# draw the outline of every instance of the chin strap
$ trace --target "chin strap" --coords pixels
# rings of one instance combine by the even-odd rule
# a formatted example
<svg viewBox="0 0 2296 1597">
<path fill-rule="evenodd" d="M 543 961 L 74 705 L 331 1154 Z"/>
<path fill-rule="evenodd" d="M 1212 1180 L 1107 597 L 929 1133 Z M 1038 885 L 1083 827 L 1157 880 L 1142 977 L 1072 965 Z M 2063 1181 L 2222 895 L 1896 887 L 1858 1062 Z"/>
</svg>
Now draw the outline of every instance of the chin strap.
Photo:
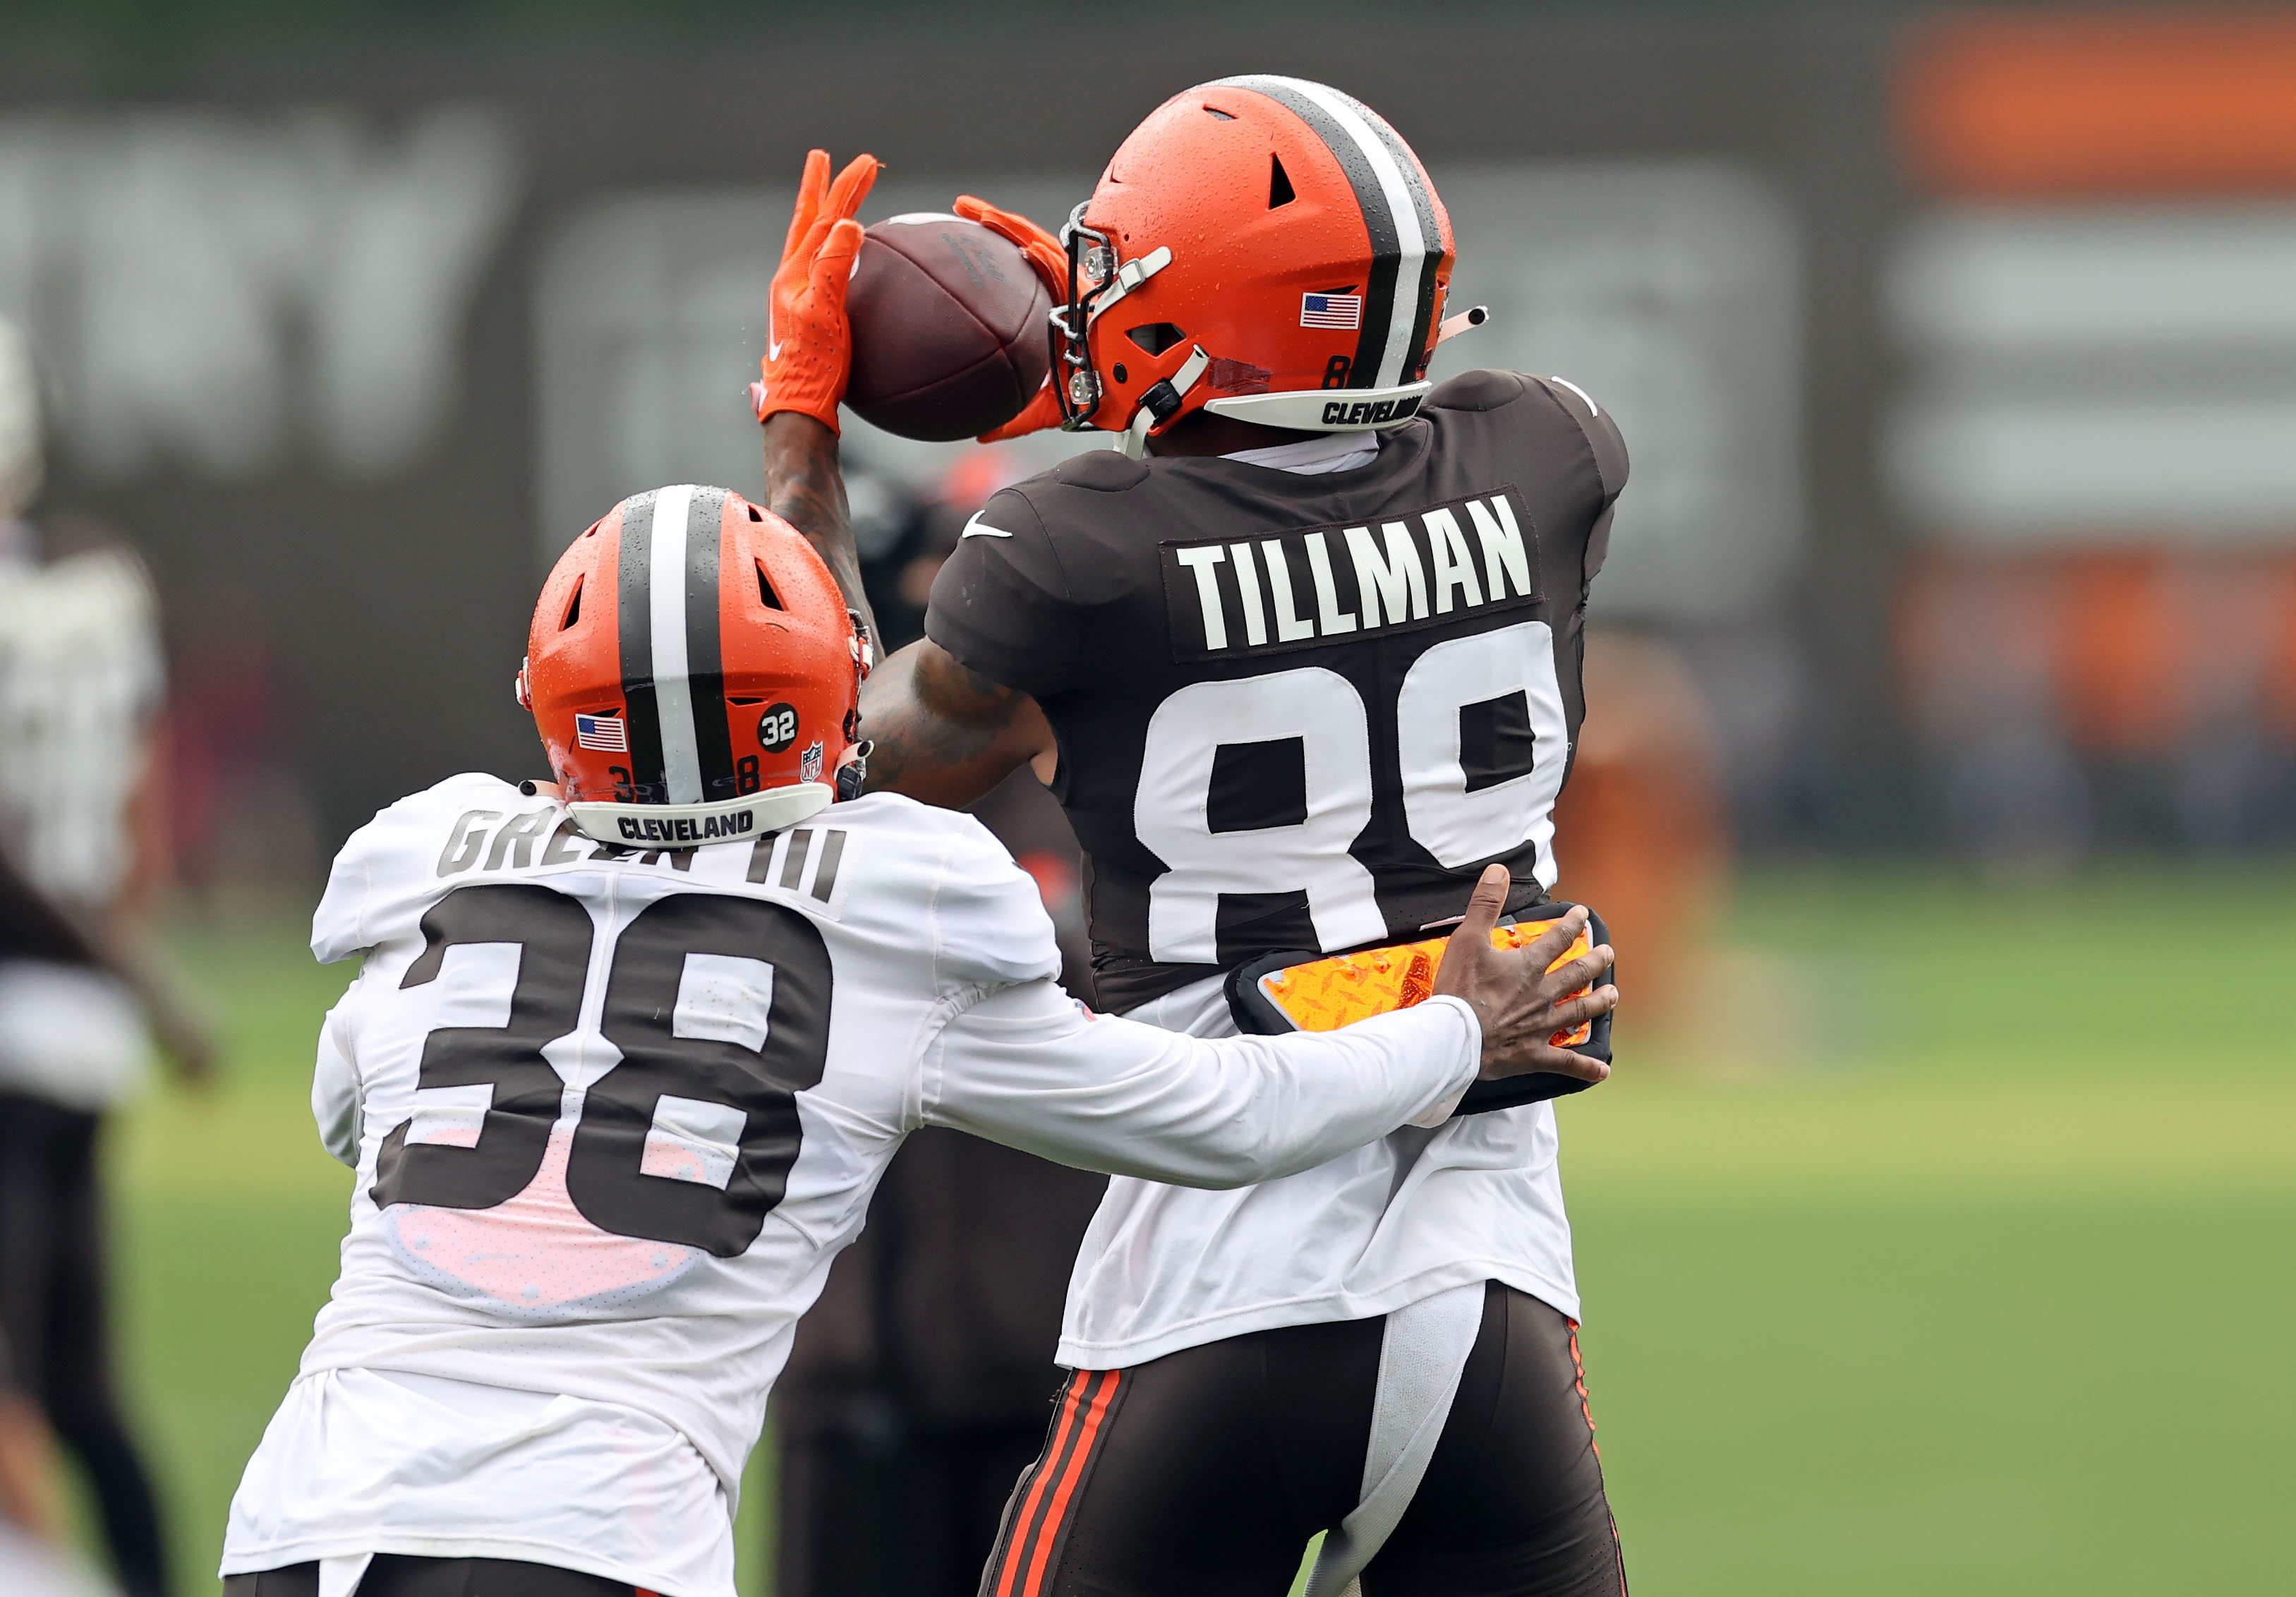
<svg viewBox="0 0 2296 1597">
<path fill-rule="evenodd" d="M 865 781 L 867 759 L 873 749 L 873 740 L 865 740 L 855 745 L 851 757 L 839 768 L 835 775 L 835 785 L 838 801 L 849 802 L 860 796 Z"/>
<path fill-rule="evenodd" d="M 1087 315 L 1087 322 L 1095 321 L 1119 300 L 1138 288 L 1148 279 L 1172 264 L 1174 255 L 1168 247 L 1160 246 L 1144 257 L 1126 262 L 1118 268 L 1105 288 L 1095 299 Z"/>
<path fill-rule="evenodd" d="M 1128 458 L 1137 460 L 1144 457 L 1149 432 L 1177 413 L 1185 397 L 1209 369 L 1211 358 L 1199 345 L 1172 376 L 1155 383 L 1142 396 L 1141 403 L 1123 436 L 1122 451 Z"/>
</svg>

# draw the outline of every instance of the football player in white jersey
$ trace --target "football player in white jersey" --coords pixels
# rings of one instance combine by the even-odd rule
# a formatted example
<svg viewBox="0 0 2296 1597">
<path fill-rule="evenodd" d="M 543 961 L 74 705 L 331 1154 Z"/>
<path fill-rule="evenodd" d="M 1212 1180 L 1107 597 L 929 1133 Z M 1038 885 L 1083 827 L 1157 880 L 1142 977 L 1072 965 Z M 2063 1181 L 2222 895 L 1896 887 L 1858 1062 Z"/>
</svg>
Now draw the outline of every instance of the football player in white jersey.
<svg viewBox="0 0 2296 1597">
<path fill-rule="evenodd" d="M 29 341 L 0 318 L 0 1336 L 12 1342 L 18 1375 L 89 1481 L 111 1565 L 127 1597 L 164 1597 L 168 1589 L 162 1508 L 113 1379 L 107 1273 L 109 1239 L 100 1168 L 105 1123 L 145 1076 L 154 1041 L 188 1081 L 205 1076 L 213 1050 L 149 959 L 149 920 L 166 859 L 160 838 L 165 687 L 160 612 L 148 572 L 134 551 L 85 518 L 31 519 L 45 473 L 42 424 Z"/>
<path fill-rule="evenodd" d="M 824 564 L 795 531 L 726 490 L 678 485 L 631 498 L 573 542 L 542 591 L 519 681 L 558 780 L 554 789 L 465 774 L 389 807 L 343 847 L 314 921 L 315 954 L 365 962 L 322 1029 L 313 1104 L 328 1149 L 357 1172 L 340 1280 L 233 1504 L 222 1569 L 233 1597 L 537 1597 L 606 1593 L 733 1597 L 732 1520 L 740 1477 L 794 1329 L 906 1132 L 944 1124 L 1087 1167 L 1189 1184 L 1243 1184 L 1308 1166 L 1411 1121 L 1439 1119 L 1476 1079 L 1561 1069 L 1596 1081 L 1607 1067 L 1547 1040 L 1609 1007 L 1597 955 L 1548 971 L 1576 921 L 1515 953 L 1493 947 L 1496 878 L 1424 1005 L 1328 1033 L 1208 1041 L 1084 1011 L 1057 987 L 1054 936 L 1034 884 L 975 821 L 892 794 L 861 795 L 857 704 L 870 645 Z"/>
<path fill-rule="evenodd" d="M 1256 74 L 1195 86 L 1158 107 L 1122 144 L 1059 237 L 968 195 L 954 208 L 1021 246 L 1052 299 L 1052 378 L 997 437 L 1056 425 L 1105 432 L 1113 441 L 990 497 L 935 580 L 922 640 L 890 658 L 866 694 L 876 786 L 961 806 L 1026 762 L 1046 771 L 1090 860 L 1095 993 L 1110 1009 L 1200 1037 L 1276 1025 L 1253 995 L 1271 969 L 1409 945 L 1451 924 L 1494 869 L 1519 919 L 1561 914 L 1553 811 L 1582 716 L 1581 630 L 1628 464 L 1616 420 L 1568 381 L 1497 370 L 1428 380 L 1436 344 L 1482 318 L 1446 310 L 1455 251 L 1450 218 L 1416 154 L 1371 108 L 1325 84 Z M 1252 1597 L 1285 1589 L 1311 1535 L 1326 1532 L 1309 1597 L 1615 1597 L 1626 1583 L 1578 1360 L 1577 1290 L 1551 1097 L 1578 1083 L 1553 1081 L 1473 1094 L 1439 1130 L 1406 1130 L 1261 1187 L 1210 1192 L 1121 1176 L 1111 1183 L 1073 1272 L 1058 1360 L 1076 1371 L 1043 1456 L 1010 1502 L 984 1597 Z M 759 389 L 768 502 L 848 572 L 852 550 L 836 498 L 836 404 L 848 348 L 838 275 L 813 270 L 794 232 Z"/>
</svg>

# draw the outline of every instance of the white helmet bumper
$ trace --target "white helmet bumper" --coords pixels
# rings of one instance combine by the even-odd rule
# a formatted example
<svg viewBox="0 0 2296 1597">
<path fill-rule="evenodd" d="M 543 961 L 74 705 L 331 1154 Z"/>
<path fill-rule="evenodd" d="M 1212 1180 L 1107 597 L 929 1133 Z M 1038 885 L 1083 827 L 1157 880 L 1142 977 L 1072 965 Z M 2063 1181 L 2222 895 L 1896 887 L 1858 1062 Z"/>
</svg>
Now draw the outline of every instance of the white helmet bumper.
<svg viewBox="0 0 2296 1597">
<path fill-rule="evenodd" d="M 829 806 L 838 794 L 828 782 L 797 783 L 728 800 L 678 804 L 573 802 L 567 806 L 571 818 L 583 834 L 601 842 L 643 849 L 682 849 L 768 834 L 801 822 Z"/>
<path fill-rule="evenodd" d="M 1216 398 L 1204 402 L 1205 410 L 1263 426 L 1301 431 L 1337 432 L 1384 429 L 1402 424 L 1415 416 L 1433 383 L 1426 380 L 1384 388 L 1286 391 Z"/>
</svg>

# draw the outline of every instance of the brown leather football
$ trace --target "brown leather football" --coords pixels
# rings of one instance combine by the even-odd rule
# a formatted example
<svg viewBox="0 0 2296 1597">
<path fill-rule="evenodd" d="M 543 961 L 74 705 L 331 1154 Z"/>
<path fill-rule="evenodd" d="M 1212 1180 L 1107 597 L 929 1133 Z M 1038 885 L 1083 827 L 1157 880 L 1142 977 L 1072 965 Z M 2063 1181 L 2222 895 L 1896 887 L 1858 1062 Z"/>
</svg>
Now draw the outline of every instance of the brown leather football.
<svg viewBox="0 0 2296 1597">
<path fill-rule="evenodd" d="M 1019 247 L 983 226 L 949 215 L 910 213 L 867 227 L 847 297 L 854 348 L 846 405 L 865 420 L 906 438 L 938 441 L 972 438 L 1010 421 L 1042 384 L 1050 362 L 1046 320 L 1052 301 Z"/>
</svg>

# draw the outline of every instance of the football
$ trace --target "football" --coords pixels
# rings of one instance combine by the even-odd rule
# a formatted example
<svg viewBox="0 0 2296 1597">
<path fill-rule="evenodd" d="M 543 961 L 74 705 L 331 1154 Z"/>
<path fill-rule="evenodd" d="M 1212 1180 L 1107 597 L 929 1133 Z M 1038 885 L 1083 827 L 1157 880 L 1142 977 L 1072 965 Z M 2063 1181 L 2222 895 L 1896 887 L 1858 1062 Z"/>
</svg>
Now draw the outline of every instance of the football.
<svg viewBox="0 0 2296 1597">
<path fill-rule="evenodd" d="M 1010 421 L 1042 384 L 1050 362 L 1046 326 L 1051 298 L 1019 248 L 986 226 L 952 215 L 912 212 L 868 226 L 847 295 L 854 349 L 846 405 L 865 421 L 903 437 L 936 442 L 972 438 Z"/>
</svg>

